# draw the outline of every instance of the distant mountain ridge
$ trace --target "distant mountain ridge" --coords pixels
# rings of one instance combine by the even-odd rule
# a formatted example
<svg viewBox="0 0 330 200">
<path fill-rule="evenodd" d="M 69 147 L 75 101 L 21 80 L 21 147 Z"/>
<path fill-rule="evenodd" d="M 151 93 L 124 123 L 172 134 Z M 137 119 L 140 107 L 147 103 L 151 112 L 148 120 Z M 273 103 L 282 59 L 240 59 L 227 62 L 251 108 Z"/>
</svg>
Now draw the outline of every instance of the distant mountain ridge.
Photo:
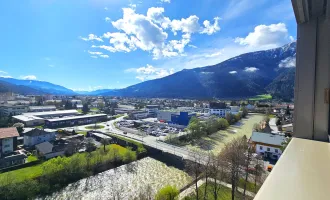
<svg viewBox="0 0 330 200">
<path fill-rule="evenodd" d="M 105 89 L 93 91 L 73 91 L 62 86 L 53 84 L 48 82 L 32 80 L 21 80 L 10 78 L 0 78 L 0 81 L 4 81 L 19 86 L 25 86 L 26 91 L 46 94 L 71 95 L 96 95 L 113 96 L 136 97 L 184 98 L 244 98 L 262 94 L 269 93 L 276 98 L 288 100 L 293 99 L 294 81 L 295 73 L 294 62 L 286 65 L 285 61 L 296 58 L 296 42 L 293 42 L 278 48 L 268 50 L 246 53 L 232 58 L 215 65 L 191 69 L 186 69 L 165 77 L 158 79 L 151 80 L 140 83 L 121 89 Z"/>
<path fill-rule="evenodd" d="M 43 92 L 26 86 L 16 85 L 3 81 L 0 80 L 0 93 L 10 92 L 17 93 L 25 95 L 39 95 L 44 94 Z"/>
<path fill-rule="evenodd" d="M 295 68 L 285 65 L 284 61 L 289 58 L 295 58 L 296 52 L 296 41 L 278 48 L 242 54 L 215 65 L 191 69 L 186 69 L 168 76 L 158 79 L 146 81 L 123 89 L 109 91 L 103 95 L 135 97 L 152 97 L 175 98 L 243 98 L 268 93 L 272 94 L 274 97 L 289 100 L 293 98 L 294 83 Z M 282 67 L 279 66 L 282 62 Z"/>
<path fill-rule="evenodd" d="M 58 85 L 43 81 L 33 80 L 23 80 L 11 78 L 8 78 L 0 77 L 0 81 L 8 82 L 9 83 L 19 86 L 26 86 L 30 88 L 32 88 L 41 92 L 45 94 L 64 95 L 75 95 L 76 93 L 72 90 L 66 88 L 62 86 Z"/>
</svg>

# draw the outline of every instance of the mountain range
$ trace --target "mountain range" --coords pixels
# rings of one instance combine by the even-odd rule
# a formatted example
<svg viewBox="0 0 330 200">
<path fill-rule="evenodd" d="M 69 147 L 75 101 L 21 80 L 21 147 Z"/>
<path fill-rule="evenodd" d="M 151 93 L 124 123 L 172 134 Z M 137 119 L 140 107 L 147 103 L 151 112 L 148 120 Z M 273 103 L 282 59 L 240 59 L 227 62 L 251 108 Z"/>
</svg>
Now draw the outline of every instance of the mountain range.
<svg viewBox="0 0 330 200">
<path fill-rule="evenodd" d="M 78 94 L 89 95 L 121 96 L 130 97 L 150 97 L 173 98 L 196 98 L 200 99 L 213 98 L 244 98 L 269 93 L 275 97 L 280 99 L 289 100 L 293 98 L 295 69 L 296 41 L 280 47 L 273 49 L 242 54 L 215 65 L 191 69 L 186 69 L 165 77 L 158 79 L 151 80 L 136 84 L 123 89 L 106 89 L 89 92 L 76 92 L 61 86 L 53 84 L 48 82 L 32 80 L 21 80 L 10 78 L 0 78 L 0 82 L 7 82 L 13 85 L 22 86 L 30 92 L 60 95 L 74 95 Z"/>
</svg>

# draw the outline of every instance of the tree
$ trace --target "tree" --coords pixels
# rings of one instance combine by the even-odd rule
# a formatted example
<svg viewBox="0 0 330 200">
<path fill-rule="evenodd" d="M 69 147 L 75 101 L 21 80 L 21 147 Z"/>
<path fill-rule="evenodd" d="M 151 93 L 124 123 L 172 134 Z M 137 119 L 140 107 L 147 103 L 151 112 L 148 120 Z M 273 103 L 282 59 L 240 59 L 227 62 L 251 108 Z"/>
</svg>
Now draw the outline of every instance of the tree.
<svg viewBox="0 0 330 200">
<path fill-rule="evenodd" d="M 262 182 L 262 177 L 265 172 L 263 165 L 263 160 L 261 155 L 258 155 L 254 160 L 255 165 L 254 180 L 254 187 L 255 191 L 253 192 L 257 193 L 257 184 Z"/>
<path fill-rule="evenodd" d="M 83 104 L 82 112 L 85 114 L 87 114 L 89 111 L 90 110 L 87 103 Z"/>
<path fill-rule="evenodd" d="M 26 126 L 22 123 L 15 123 L 13 126 L 14 128 L 15 126 L 19 134 L 23 133 L 24 129 L 24 126 Z"/>
<path fill-rule="evenodd" d="M 104 153 L 106 150 L 106 145 L 110 144 L 109 143 L 109 140 L 104 138 L 102 138 L 101 141 L 100 141 L 104 148 Z"/>
<path fill-rule="evenodd" d="M 276 126 L 280 126 L 281 124 L 281 119 L 279 118 L 277 118 L 276 122 Z"/>
<path fill-rule="evenodd" d="M 290 110 L 289 105 L 288 105 L 285 112 L 285 115 L 290 115 L 291 114 Z"/>
<path fill-rule="evenodd" d="M 155 199 L 158 200 L 176 200 L 178 195 L 179 195 L 179 190 L 174 186 L 166 186 L 159 190 L 160 191 L 156 194 Z"/>
<path fill-rule="evenodd" d="M 64 106 L 66 110 L 72 109 L 73 108 L 72 103 L 67 100 L 65 103 L 65 106 Z"/>
<path fill-rule="evenodd" d="M 248 111 L 246 107 L 244 105 L 241 109 L 242 113 L 242 117 L 244 118 L 248 115 Z"/>
<path fill-rule="evenodd" d="M 201 122 L 201 120 L 195 117 L 193 117 L 190 121 L 190 122 L 187 128 L 190 131 L 192 138 L 199 138 L 207 133 L 206 127 L 205 123 Z"/>
<path fill-rule="evenodd" d="M 247 151 L 245 153 L 244 168 L 245 172 L 244 187 L 243 197 L 245 200 L 246 196 L 246 192 L 248 180 L 250 172 L 250 167 L 253 157 L 254 150 L 252 146 L 248 144 L 248 142 L 243 143 L 244 147 Z"/>
<path fill-rule="evenodd" d="M 199 152 L 195 151 L 192 151 L 190 154 L 192 161 L 188 161 L 186 164 L 187 171 L 193 175 L 195 187 L 196 196 L 196 200 L 199 200 L 199 195 L 198 184 L 198 180 L 203 170 L 203 165 L 201 164 L 204 156 Z"/>
<path fill-rule="evenodd" d="M 241 171 L 241 167 L 244 163 L 245 151 L 245 142 L 246 142 L 245 138 L 237 138 L 226 144 L 220 155 L 226 164 L 227 171 L 229 172 L 232 187 L 231 192 L 232 196 L 232 200 L 234 200 L 235 196 L 235 192 L 237 188 L 238 182 L 239 184 L 239 179 Z"/>
<path fill-rule="evenodd" d="M 227 120 L 223 118 L 219 118 L 218 120 L 221 131 L 222 130 L 226 129 L 230 126 Z"/>
<path fill-rule="evenodd" d="M 210 160 L 211 162 L 209 164 L 210 177 L 213 177 L 214 179 L 214 184 L 211 185 L 213 193 L 214 198 L 215 200 L 218 199 L 218 195 L 221 188 L 221 184 L 218 183 L 218 181 L 223 181 L 225 178 L 226 173 L 225 170 L 225 163 L 223 162 L 221 157 L 217 155 L 211 154 L 210 156 Z"/>
</svg>

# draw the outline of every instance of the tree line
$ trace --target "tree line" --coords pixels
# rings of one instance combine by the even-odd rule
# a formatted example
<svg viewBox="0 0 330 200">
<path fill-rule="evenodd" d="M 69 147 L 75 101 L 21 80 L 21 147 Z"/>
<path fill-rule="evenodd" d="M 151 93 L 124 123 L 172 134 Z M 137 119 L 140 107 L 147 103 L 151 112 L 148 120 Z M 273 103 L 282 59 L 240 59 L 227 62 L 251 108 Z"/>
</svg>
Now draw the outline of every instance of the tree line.
<svg viewBox="0 0 330 200">
<path fill-rule="evenodd" d="M 41 170 L 41 175 L 36 178 L 26 178 L 22 181 L 18 174 L 20 173 L 10 172 L 0 175 L 0 193 L 1 199 L 7 200 L 12 199 L 30 199 L 35 197 L 38 195 L 45 195 L 58 190 L 70 183 L 74 182 L 102 171 L 136 160 L 136 153 L 130 149 L 113 144 L 114 145 L 107 145 L 105 149 L 101 148 L 91 152 L 76 154 L 70 157 L 59 157 L 51 159 L 42 163 L 38 170 Z M 36 173 L 31 169 L 31 173 Z"/>
</svg>

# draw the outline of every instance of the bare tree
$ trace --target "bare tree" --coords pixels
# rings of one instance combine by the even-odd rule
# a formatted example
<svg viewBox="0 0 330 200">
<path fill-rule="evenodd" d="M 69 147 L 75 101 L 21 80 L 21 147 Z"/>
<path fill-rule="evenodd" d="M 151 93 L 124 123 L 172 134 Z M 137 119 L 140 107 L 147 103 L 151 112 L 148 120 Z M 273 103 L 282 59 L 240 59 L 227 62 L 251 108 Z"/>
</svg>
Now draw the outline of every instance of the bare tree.
<svg viewBox="0 0 330 200">
<path fill-rule="evenodd" d="M 203 170 L 203 174 L 205 178 L 204 196 L 204 200 L 208 199 L 207 198 L 207 192 L 208 184 L 208 180 L 211 174 L 211 171 L 210 166 L 212 161 L 210 160 L 212 159 L 211 154 L 208 154 L 206 161 L 205 163 L 204 161 L 204 164 L 202 168 Z"/>
<path fill-rule="evenodd" d="M 244 186 L 243 199 L 247 198 L 246 197 L 246 192 L 248 180 L 250 172 L 250 166 L 253 159 L 253 149 L 254 151 L 253 147 L 246 142 L 244 145 L 245 149 L 246 149 L 245 156 L 244 165 L 245 177 Z"/>
<path fill-rule="evenodd" d="M 101 141 L 100 141 L 104 148 L 104 153 L 106 150 L 106 145 L 110 144 L 109 143 L 109 140 L 104 138 L 102 138 Z"/>
<path fill-rule="evenodd" d="M 195 187 L 196 196 L 196 200 L 199 200 L 198 182 L 198 178 L 199 179 L 201 174 L 203 170 L 203 164 L 202 166 L 203 159 L 202 159 L 203 157 L 201 153 L 196 151 L 194 151 L 190 153 L 190 157 L 192 158 L 192 161 L 188 161 L 186 164 L 186 169 L 187 167 L 188 172 L 192 174 L 194 179 Z"/>
<path fill-rule="evenodd" d="M 227 170 L 229 173 L 232 187 L 231 192 L 232 196 L 232 200 L 234 200 L 235 196 L 235 192 L 237 188 L 239 181 L 241 171 L 241 167 L 244 162 L 244 157 L 245 150 L 244 146 L 245 138 L 237 138 L 226 144 L 226 145 L 222 151 L 222 156 L 226 165 Z"/>
<path fill-rule="evenodd" d="M 213 195 L 215 200 L 219 199 L 218 198 L 218 195 L 221 188 L 221 184 L 217 182 L 220 181 L 224 180 L 226 174 L 224 166 L 225 166 L 223 161 L 221 155 L 222 154 L 218 155 L 211 154 L 211 161 L 209 165 L 210 176 L 213 178 L 214 178 L 214 183 L 212 186 Z"/>
<path fill-rule="evenodd" d="M 254 180 L 254 187 L 255 191 L 253 192 L 257 193 L 257 186 L 258 182 L 260 185 L 263 181 L 263 175 L 265 172 L 263 164 L 263 160 L 261 155 L 258 155 L 254 160 L 255 165 Z"/>
</svg>

